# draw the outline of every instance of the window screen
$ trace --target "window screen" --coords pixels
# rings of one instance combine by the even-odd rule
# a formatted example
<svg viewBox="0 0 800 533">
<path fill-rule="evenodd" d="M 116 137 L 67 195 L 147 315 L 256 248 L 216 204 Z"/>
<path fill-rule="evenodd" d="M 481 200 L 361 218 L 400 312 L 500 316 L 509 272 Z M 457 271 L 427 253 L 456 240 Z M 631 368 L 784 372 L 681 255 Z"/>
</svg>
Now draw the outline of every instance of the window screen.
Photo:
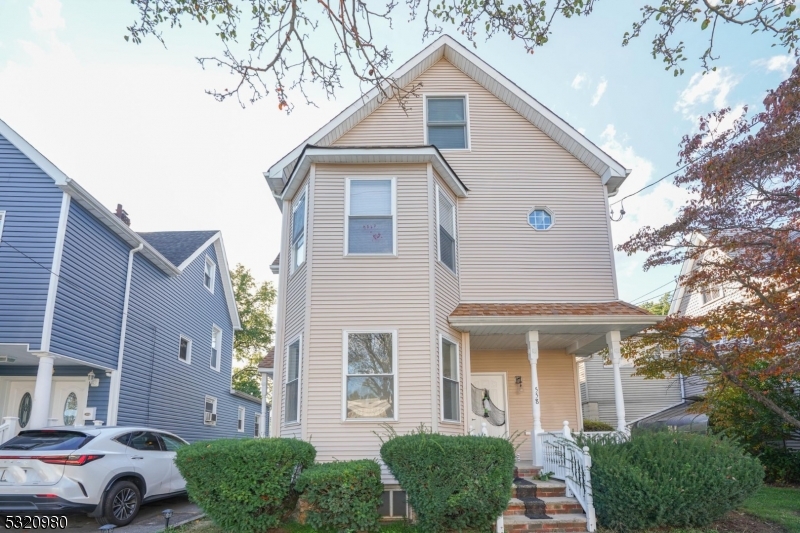
<svg viewBox="0 0 800 533">
<path fill-rule="evenodd" d="M 380 180 L 350 180 L 349 185 L 348 244 L 348 254 L 394 254 L 394 218 L 392 192 L 392 181 L 388 179 Z"/>
<path fill-rule="evenodd" d="M 393 333 L 350 333 L 348 337 L 346 388 L 346 417 L 350 419 L 363 418 L 394 418 L 394 388 Z"/>
<path fill-rule="evenodd" d="M 440 149 L 467 149 L 467 128 L 465 99 L 461 97 L 452 97 L 450 98 L 427 98 L 427 117 L 428 143 Z"/>
<path fill-rule="evenodd" d="M 455 207 L 443 192 L 439 191 L 438 204 L 439 202 L 439 211 L 438 215 L 439 221 L 439 259 L 455 273 L 455 258 L 456 254 L 455 237 Z"/>
<path fill-rule="evenodd" d="M 442 381 L 442 397 L 443 419 L 451 421 L 460 421 L 460 416 L 459 402 L 460 397 L 459 384 L 459 370 L 458 351 L 456 345 L 448 340 L 443 338 L 441 347 Z"/>
<path fill-rule="evenodd" d="M 288 349 L 287 360 L 286 404 L 285 405 L 285 422 L 296 422 L 299 418 L 299 376 L 300 354 L 300 339 L 291 344 Z"/>
<path fill-rule="evenodd" d="M 294 208 L 292 223 L 292 272 L 305 262 L 305 228 L 306 196 L 304 193 Z"/>
</svg>

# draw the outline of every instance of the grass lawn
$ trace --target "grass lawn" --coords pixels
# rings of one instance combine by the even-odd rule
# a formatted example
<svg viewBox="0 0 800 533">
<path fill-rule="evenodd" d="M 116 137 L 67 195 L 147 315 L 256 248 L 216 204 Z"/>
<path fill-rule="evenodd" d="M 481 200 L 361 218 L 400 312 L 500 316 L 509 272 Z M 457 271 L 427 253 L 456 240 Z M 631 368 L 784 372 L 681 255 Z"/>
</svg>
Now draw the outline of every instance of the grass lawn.
<svg viewBox="0 0 800 533">
<path fill-rule="evenodd" d="M 753 516 L 779 524 L 787 531 L 791 533 L 800 533 L 800 488 L 765 486 L 756 494 L 745 502 L 741 510 Z"/>
<path fill-rule="evenodd" d="M 176 533 L 225 533 L 222 529 L 218 527 L 208 518 L 204 518 L 169 531 Z M 381 533 L 417 533 L 417 529 L 404 523 L 391 523 L 383 525 L 380 530 Z M 304 526 L 296 523 L 290 523 L 279 530 L 275 530 L 275 533 L 315 533 L 317 531 L 308 526 Z"/>
</svg>

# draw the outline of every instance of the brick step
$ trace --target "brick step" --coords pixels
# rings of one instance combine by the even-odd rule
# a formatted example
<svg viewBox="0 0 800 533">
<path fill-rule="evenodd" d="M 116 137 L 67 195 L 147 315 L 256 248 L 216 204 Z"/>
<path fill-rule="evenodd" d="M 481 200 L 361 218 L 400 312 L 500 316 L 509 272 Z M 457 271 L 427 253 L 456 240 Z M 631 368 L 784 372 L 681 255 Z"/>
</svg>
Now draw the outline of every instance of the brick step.
<svg viewBox="0 0 800 533">
<path fill-rule="evenodd" d="M 528 465 L 516 465 L 514 469 L 514 477 L 527 478 L 535 478 L 541 473 L 541 468 Z"/>
<path fill-rule="evenodd" d="M 546 497 L 566 497 L 566 487 L 563 482 L 555 480 L 543 481 L 532 479 L 525 479 L 528 481 L 532 482 L 536 487 L 535 497 L 541 498 Z M 516 483 L 512 485 L 512 498 L 519 498 L 517 491 L 517 485 Z M 520 492 L 522 496 L 526 496 L 524 486 L 521 486 Z"/>
<path fill-rule="evenodd" d="M 538 497 L 544 504 L 544 511 L 547 515 L 564 514 L 583 514 L 584 512 L 579 502 L 575 498 L 563 497 Z M 526 510 L 525 502 L 517 498 L 512 498 L 509 503 L 507 509 L 504 513 L 505 516 L 514 515 L 524 515 Z"/>
<path fill-rule="evenodd" d="M 504 524 L 504 531 L 507 533 L 515 533 L 541 531 L 546 531 L 549 533 L 560 533 L 581 532 L 586 531 L 587 525 L 587 520 L 585 515 L 571 514 L 556 514 L 550 519 L 530 519 L 522 515 L 518 515 L 504 516 L 503 520 Z"/>
</svg>

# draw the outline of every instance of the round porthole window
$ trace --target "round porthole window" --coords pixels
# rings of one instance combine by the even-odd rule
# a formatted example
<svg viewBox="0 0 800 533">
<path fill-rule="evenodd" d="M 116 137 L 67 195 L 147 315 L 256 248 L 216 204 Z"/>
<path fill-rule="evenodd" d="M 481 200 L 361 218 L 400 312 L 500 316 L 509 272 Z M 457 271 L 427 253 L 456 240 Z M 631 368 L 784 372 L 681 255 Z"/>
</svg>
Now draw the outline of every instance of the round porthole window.
<svg viewBox="0 0 800 533">
<path fill-rule="evenodd" d="M 28 425 L 31 413 L 32 405 L 32 398 L 31 394 L 26 392 L 23 396 L 20 402 L 18 412 L 18 421 L 21 428 L 24 428 Z"/>
<path fill-rule="evenodd" d="M 547 230 L 551 228 L 554 222 L 554 218 L 552 213 L 549 209 L 542 207 L 537 207 L 530 211 L 528 218 L 528 222 L 535 230 Z"/>
<path fill-rule="evenodd" d="M 76 418 L 77 414 L 78 404 L 77 397 L 75 393 L 70 393 L 67 398 L 64 405 L 63 418 L 64 425 L 69 426 L 74 425 Z"/>
</svg>

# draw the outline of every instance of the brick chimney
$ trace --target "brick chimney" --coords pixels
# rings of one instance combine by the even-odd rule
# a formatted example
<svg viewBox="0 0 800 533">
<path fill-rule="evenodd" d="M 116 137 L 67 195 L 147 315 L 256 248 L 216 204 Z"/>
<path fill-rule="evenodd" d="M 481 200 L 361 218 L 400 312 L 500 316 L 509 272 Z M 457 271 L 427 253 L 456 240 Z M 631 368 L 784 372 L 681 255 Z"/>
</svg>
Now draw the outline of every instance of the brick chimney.
<svg viewBox="0 0 800 533">
<path fill-rule="evenodd" d="M 120 219 L 128 226 L 130 226 L 130 219 L 127 212 L 123 209 L 122 204 L 118 204 L 115 213 L 116 216 Z"/>
</svg>

